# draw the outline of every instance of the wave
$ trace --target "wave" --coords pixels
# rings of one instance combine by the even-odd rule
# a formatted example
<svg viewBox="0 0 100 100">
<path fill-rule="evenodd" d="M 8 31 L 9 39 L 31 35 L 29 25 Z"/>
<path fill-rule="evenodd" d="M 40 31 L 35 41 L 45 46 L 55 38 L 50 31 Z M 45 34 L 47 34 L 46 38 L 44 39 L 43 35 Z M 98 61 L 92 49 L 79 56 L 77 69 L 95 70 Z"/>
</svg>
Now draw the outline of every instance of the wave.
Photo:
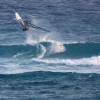
<svg viewBox="0 0 100 100">
<path fill-rule="evenodd" d="M 0 53 L 1 57 L 10 57 L 16 55 L 16 56 L 24 54 L 28 55 L 27 54 L 29 55 L 30 53 L 35 53 L 36 51 L 36 47 L 35 46 L 25 45 L 0 45 Z M 33 51 L 34 51 L 35 52 L 33 52 Z"/>
<path fill-rule="evenodd" d="M 38 57 L 39 59 L 44 57 L 44 56 L 46 52 L 46 48 L 42 45 L 40 43 L 41 49 L 41 53 L 37 55 L 37 59 Z"/>
<path fill-rule="evenodd" d="M 51 55 L 53 56 L 51 57 L 56 57 L 54 56 L 59 57 L 60 55 L 60 58 L 87 58 L 85 57 L 89 58 L 88 57 L 96 56 L 100 54 L 100 43 L 78 43 L 74 44 L 64 44 L 66 51 L 62 53 L 58 54 Z"/>
<path fill-rule="evenodd" d="M 85 43 L 67 44 L 52 44 L 52 42 L 40 42 L 40 43 L 33 45 L 26 45 L 28 44 L 22 45 L 0 45 L 0 74 L 16 74 L 28 72 L 44 71 L 57 72 L 69 72 L 86 73 L 99 73 L 100 75 L 100 43 Z"/>
<path fill-rule="evenodd" d="M 100 56 L 92 56 L 94 57 L 87 58 L 73 59 L 57 59 L 59 58 L 53 59 L 38 59 L 32 58 L 33 61 L 36 61 L 40 63 L 51 64 L 58 64 L 56 65 L 60 64 L 58 65 L 64 65 L 62 64 L 67 65 L 87 65 L 85 66 L 90 65 L 95 65 L 99 66 L 100 64 Z"/>
<path fill-rule="evenodd" d="M 100 54 L 99 56 L 95 56 L 88 58 L 74 59 L 37 59 L 33 58 L 32 60 L 40 63 L 44 63 L 44 66 L 40 66 L 42 67 L 34 71 L 44 71 L 59 72 L 69 72 L 84 73 L 96 73 L 100 74 L 100 66 L 99 68 L 100 64 Z"/>
<path fill-rule="evenodd" d="M 11 57 L 15 56 L 14 57 L 22 56 L 26 57 L 24 56 L 31 57 L 38 57 L 36 56 L 41 55 L 40 59 L 41 57 L 48 58 L 63 58 L 61 59 L 65 58 L 63 59 L 68 58 L 76 58 L 74 59 L 78 58 L 76 59 L 82 58 L 86 58 L 86 57 L 88 58 L 94 56 L 100 55 L 100 43 L 82 43 L 70 44 L 66 44 L 46 42 L 40 42 L 39 44 L 31 45 L 26 45 L 28 44 L 22 45 L 0 45 L 0 56 L 3 57 Z"/>
<path fill-rule="evenodd" d="M 17 60 L 13 59 L 2 59 L 2 63 L 0 62 L 1 63 L 0 68 L 0 74 L 16 74 L 30 72 L 34 72 L 41 71 L 46 72 L 44 71 L 49 72 L 61 72 L 63 73 L 68 72 L 83 73 L 96 73 L 100 74 L 100 55 L 98 56 L 94 56 L 89 58 L 73 59 L 57 59 L 59 58 L 53 59 L 43 59 L 45 58 L 40 59 L 36 58 L 32 58 L 32 60 L 21 60 L 21 62 L 18 58 Z"/>
</svg>

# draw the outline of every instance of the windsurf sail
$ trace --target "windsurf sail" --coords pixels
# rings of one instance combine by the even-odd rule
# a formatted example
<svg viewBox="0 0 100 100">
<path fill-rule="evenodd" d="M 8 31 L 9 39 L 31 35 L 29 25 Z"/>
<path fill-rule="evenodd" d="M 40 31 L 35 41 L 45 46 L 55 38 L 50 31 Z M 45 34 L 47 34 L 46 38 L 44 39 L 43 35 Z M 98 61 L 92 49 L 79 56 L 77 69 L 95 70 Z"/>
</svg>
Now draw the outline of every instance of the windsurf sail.
<svg viewBox="0 0 100 100">
<path fill-rule="evenodd" d="M 21 17 L 18 12 L 15 12 L 15 14 L 16 20 L 24 22 L 23 21 Z"/>
<path fill-rule="evenodd" d="M 28 28 L 28 22 L 23 20 L 18 12 L 16 12 L 15 15 L 16 19 L 19 23 L 21 26 L 23 30 L 24 31 L 28 30 L 29 26 Z"/>
<path fill-rule="evenodd" d="M 17 21 L 18 21 L 21 26 L 24 32 L 25 31 L 29 29 L 28 23 L 29 25 L 28 21 L 24 21 L 18 12 L 15 12 L 15 16 Z M 42 28 L 33 24 L 30 23 L 30 27 L 41 30 L 46 32 L 50 32 L 50 31 L 44 28 Z"/>
</svg>

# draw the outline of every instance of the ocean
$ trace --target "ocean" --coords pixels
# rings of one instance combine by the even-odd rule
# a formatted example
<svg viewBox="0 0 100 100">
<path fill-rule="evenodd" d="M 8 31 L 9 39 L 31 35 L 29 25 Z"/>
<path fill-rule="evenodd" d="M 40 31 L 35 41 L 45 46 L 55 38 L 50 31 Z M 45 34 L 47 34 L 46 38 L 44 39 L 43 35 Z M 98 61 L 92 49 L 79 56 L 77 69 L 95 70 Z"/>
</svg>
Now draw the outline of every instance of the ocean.
<svg viewBox="0 0 100 100">
<path fill-rule="evenodd" d="M 0 100 L 100 100 L 100 1 L 98 0 L 21 0 L 0 0 Z M 40 29 L 36 29 L 29 26 L 29 30 L 23 31 L 18 23 L 15 18 L 15 12 L 18 12 L 22 17 L 24 19 L 31 23 L 50 31 L 51 32 L 47 32 Z"/>
</svg>

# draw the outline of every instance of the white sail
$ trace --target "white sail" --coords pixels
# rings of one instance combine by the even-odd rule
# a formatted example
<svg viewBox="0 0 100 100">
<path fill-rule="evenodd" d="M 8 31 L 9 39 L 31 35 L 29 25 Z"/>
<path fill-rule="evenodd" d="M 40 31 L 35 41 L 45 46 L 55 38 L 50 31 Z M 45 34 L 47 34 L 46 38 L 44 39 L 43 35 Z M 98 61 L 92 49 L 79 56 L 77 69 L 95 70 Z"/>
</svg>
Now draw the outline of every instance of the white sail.
<svg viewBox="0 0 100 100">
<path fill-rule="evenodd" d="M 16 20 L 22 20 L 22 19 L 18 12 L 15 12 Z"/>
</svg>

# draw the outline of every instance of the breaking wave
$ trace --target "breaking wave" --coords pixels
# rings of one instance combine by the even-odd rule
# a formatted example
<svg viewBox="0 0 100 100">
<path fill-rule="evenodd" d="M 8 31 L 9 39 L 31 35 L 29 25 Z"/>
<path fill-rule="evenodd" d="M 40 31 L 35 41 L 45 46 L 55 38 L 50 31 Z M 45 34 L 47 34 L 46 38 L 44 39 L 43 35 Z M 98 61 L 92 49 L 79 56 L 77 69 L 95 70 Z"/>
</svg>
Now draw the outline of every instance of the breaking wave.
<svg viewBox="0 0 100 100">
<path fill-rule="evenodd" d="M 100 56 L 92 56 L 94 57 L 87 58 L 73 59 L 56 59 L 58 58 L 54 59 L 36 59 L 34 58 L 31 60 L 36 61 L 41 63 L 52 64 L 56 64 L 63 65 L 61 64 L 70 65 L 95 65 L 99 66 L 100 64 Z"/>
<path fill-rule="evenodd" d="M 26 59 L 28 60 L 23 60 L 19 62 L 19 59 L 2 59 L 2 63 L 6 63 L 5 64 L 1 64 L 0 70 L 0 74 L 16 74 L 28 72 L 43 71 L 58 72 L 69 72 L 84 73 L 96 73 L 100 74 L 100 55 L 98 56 L 94 56 L 89 58 L 73 59 L 47 59 L 33 58 L 30 60 Z"/>
<path fill-rule="evenodd" d="M 14 57 L 20 56 L 24 56 L 28 57 L 26 56 L 36 57 L 40 55 L 42 56 L 40 58 L 46 57 L 47 58 L 62 58 L 60 59 L 70 58 L 72 59 L 73 58 L 77 59 L 82 58 L 88 58 L 93 56 L 97 56 L 100 55 L 100 43 L 84 43 L 68 44 L 55 43 L 47 42 L 40 42 L 39 44 L 31 45 L 26 45 L 28 44 L 22 45 L 0 45 L 0 56 L 3 57 L 9 57 L 16 56 Z"/>
<path fill-rule="evenodd" d="M 30 72 L 39 71 L 43 71 L 60 72 L 70 72 L 87 73 L 100 73 L 100 43 L 84 43 L 66 44 L 54 42 L 50 42 L 44 41 L 46 42 L 40 42 L 37 44 L 31 45 L 27 44 L 21 45 L 0 45 L 0 64 L 1 62 L 0 69 L 0 74 L 12 74 Z"/>
</svg>

